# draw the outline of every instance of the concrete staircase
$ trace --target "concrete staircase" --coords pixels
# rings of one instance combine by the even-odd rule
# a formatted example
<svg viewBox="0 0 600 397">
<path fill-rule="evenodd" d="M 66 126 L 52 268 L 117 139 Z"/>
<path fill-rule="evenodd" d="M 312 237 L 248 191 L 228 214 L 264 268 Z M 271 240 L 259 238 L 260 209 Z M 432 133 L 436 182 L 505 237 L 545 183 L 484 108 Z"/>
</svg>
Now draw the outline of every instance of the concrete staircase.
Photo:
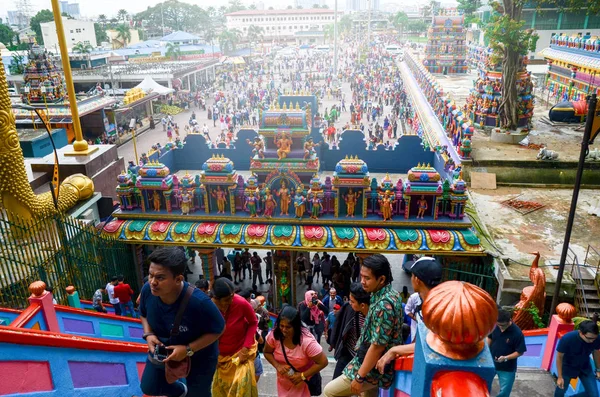
<svg viewBox="0 0 600 397">
<path fill-rule="evenodd" d="M 575 266 L 572 272 L 572 276 L 576 284 L 575 297 L 575 305 L 579 316 L 590 316 L 596 312 L 600 312 L 600 298 L 595 281 L 595 272 L 588 267 L 578 266 L 578 270 Z"/>
</svg>

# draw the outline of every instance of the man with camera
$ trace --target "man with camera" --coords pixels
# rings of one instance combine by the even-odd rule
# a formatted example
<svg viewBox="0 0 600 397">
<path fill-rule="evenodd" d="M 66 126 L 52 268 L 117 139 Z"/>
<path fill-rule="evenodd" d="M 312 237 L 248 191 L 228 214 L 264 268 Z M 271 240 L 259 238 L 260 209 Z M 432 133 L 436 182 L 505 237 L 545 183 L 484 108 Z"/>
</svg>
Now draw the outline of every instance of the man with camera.
<svg viewBox="0 0 600 397">
<path fill-rule="evenodd" d="M 149 352 L 141 382 L 141 388 L 144 394 L 153 396 L 184 397 L 189 393 L 190 396 L 210 396 L 213 376 L 216 369 L 218 354 L 218 340 L 224 329 L 224 319 L 216 306 L 207 295 L 185 282 L 183 276 L 187 262 L 184 252 L 177 247 L 156 249 L 148 258 L 150 262 L 148 283 L 144 285 L 141 292 L 140 311 L 144 332 L 143 337 L 148 344 Z M 185 384 L 179 380 L 186 378 Z"/>
</svg>

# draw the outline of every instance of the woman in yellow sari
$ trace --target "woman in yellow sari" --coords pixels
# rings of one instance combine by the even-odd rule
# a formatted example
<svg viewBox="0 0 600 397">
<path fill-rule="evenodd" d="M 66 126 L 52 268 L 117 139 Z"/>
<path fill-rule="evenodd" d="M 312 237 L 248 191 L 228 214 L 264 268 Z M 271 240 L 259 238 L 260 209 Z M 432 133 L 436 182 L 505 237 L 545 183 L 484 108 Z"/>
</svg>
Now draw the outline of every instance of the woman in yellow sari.
<svg viewBox="0 0 600 397">
<path fill-rule="evenodd" d="M 258 320 L 250 303 L 242 297 L 234 293 L 235 288 L 233 282 L 225 278 L 219 278 L 214 282 L 212 292 L 212 299 L 225 318 L 226 327 L 224 332 L 219 339 L 219 354 L 217 368 L 213 379 L 212 392 L 213 397 L 258 397 L 257 385 L 255 375 L 254 361 L 257 353 L 257 344 L 255 338 L 258 324 Z"/>
</svg>

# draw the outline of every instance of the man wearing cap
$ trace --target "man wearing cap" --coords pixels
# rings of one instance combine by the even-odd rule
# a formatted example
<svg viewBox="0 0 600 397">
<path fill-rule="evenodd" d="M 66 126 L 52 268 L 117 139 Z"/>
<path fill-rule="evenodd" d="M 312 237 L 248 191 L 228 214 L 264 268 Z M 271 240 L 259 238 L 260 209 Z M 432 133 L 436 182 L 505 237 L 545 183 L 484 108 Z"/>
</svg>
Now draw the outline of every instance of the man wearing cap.
<svg viewBox="0 0 600 397">
<path fill-rule="evenodd" d="M 420 259 L 406 263 L 404 267 L 412 273 L 411 282 L 414 290 L 418 295 L 419 300 L 413 303 L 414 309 L 410 308 L 412 294 L 407 304 L 405 310 L 407 314 L 410 312 L 414 315 L 412 317 L 416 328 L 416 323 L 423 320 L 421 310 L 422 304 L 427 298 L 430 291 L 442 281 L 442 268 L 440 263 L 435 259 L 431 257 L 421 257 Z M 413 338 L 413 343 L 406 345 L 400 345 L 392 348 L 377 362 L 377 368 L 381 373 L 387 364 L 399 356 L 409 355 L 414 353 L 415 344 Z"/>
</svg>

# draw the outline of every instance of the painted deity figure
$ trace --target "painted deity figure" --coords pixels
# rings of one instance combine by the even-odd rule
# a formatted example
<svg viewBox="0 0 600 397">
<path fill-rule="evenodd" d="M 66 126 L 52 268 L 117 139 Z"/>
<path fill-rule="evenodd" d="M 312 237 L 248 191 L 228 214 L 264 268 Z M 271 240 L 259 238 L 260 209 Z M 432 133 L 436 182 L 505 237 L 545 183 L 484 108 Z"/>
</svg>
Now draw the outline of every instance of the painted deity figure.
<svg viewBox="0 0 600 397">
<path fill-rule="evenodd" d="M 267 218 L 272 218 L 272 216 L 277 204 L 273 195 L 270 191 L 271 190 L 267 188 L 265 191 L 265 195 L 263 199 L 264 205 L 264 217 Z"/>
<path fill-rule="evenodd" d="M 278 139 L 276 136 L 275 142 L 278 147 L 277 153 L 279 161 L 284 159 L 287 158 L 288 154 L 290 153 L 291 149 L 292 140 L 288 137 L 288 135 L 284 133 Z"/>
<path fill-rule="evenodd" d="M 313 195 L 313 197 L 309 200 L 312 205 L 310 218 L 313 219 L 318 219 L 319 216 L 322 208 L 322 203 L 321 199 L 316 196 L 318 195 Z"/>
<path fill-rule="evenodd" d="M 391 193 L 390 191 L 386 191 L 384 195 L 380 195 L 379 201 L 380 207 L 384 221 L 390 220 L 392 219 L 392 215 L 393 205 L 396 201 L 391 197 Z"/>
<path fill-rule="evenodd" d="M 257 217 L 257 201 L 258 199 L 256 195 L 257 194 L 251 194 L 246 196 L 245 208 L 249 213 L 251 218 L 253 218 Z"/>
<path fill-rule="evenodd" d="M 305 210 L 305 204 L 306 200 L 303 194 L 302 188 L 298 187 L 296 191 L 296 193 L 294 197 L 294 202 L 295 214 L 297 219 L 301 219 L 303 217 Z"/>
<path fill-rule="evenodd" d="M 153 203 L 154 211 L 158 212 L 160 209 L 161 203 L 160 194 L 155 190 L 153 194 Z"/>
<path fill-rule="evenodd" d="M 225 208 L 227 200 L 227 194 L 223 189 L 222 191 L 221 186 L 218 186 L 216 191 L 214 191 L 210 194 L 216 199 L 218 211 L 217 213 L 220 214 L 224 214 L 225 212 Z"/>
<path fill-rule="evenodd" d="M 346 203 L 346 207 L 347 211 L 346 217 L 354 217 L 355 209 L 357 203 L 360 195 L 361 193 L 360 191 L 356 192 L 354 192 L 352 188 L 349 188 L 348 192 L 345 196 L 344 199 Z"/>
<path fill-rule="evenodd" d="M 285 215 L 285 216 L 289 215 L 289 206 L 291 201 L 290 192 L 286 185 L 286 181 L 282 181 L 280 189 L 276 192 L 276 195 L 281 198 L 280 199 L 281 216 Z"/>
<path fill-rule="evenodd" d="M 184 192 L 181 197 L 181 207 L 182 215 L 188 215 L 190 211 L 191 201 L 191 196 L 188 192 Z"/>
<path fill-rule="evenodd" d="M 304 145 L 304 160 L 312 159 L 316 157 L 316 152 L 315 147 L 320 145 L 320 143 L 318 144 L 314 144 L 312 138 L 308 138 Z"/>
<path fill-rule="evenodd" d="M 264 159 L 264 144 L 260 137 L 256 137 L 252 143 L 249 139 L 246 140 L 249 145 L 254 147 L 254 148 L 252 152 L 254 156 L 258 156 L 260 159 Z"/>
<path fill-rule="evenodd" d="M 424 217 L 425 212 L 428 208 L 428 205 L 426 200 L 425 199 L 424 195 L 421 195 L 420 199 L 417 202 L 418 211 L 417 216 L 417 220 L 418 218 L 423 219 Z"/>
</svg>

